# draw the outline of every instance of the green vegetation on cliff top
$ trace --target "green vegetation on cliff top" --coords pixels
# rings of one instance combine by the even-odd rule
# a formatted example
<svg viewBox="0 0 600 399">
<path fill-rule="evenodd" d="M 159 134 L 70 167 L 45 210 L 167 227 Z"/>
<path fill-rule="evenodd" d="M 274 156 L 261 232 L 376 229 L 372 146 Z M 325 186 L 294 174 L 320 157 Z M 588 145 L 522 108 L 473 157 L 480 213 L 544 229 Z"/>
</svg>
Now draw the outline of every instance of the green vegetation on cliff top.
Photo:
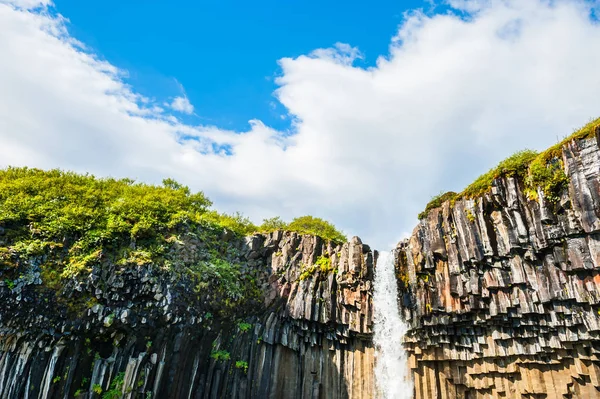
<svg viewBox="0 0 600 399">
<path fill-rule="evenodd" d="M 257 226 L 241 214 L 223 214 L 209 208 L 213 203 L 201 192 L 195 193 L 171 179 L 165 179 L 162 186 L 137 183 L 129 179 L 96 178 L 91 175 L 83 175 L 57 170 L 46 171 L 27 168 L 10 168 L 0 171 L 0 227 L 9 229 L 18 225 L 25 227 L 42 240 L 62 241 L 67 237 L 78 236 L 78 247 L 88 249 L 103 240 L 126 236 L 137 239 L 155 238 L 175 227 L 191 223 L 204 224 L 228 229 L 239 235 L 247 235 L 257 232 L 271 232 L 278 229 L 320 236 L 325 239 L 339 242 L 347 239 L 331 223 L 312 216 L 297 217 L 289 224 L 277 217 L 265 220 L 261 226 Z"/>
<path fill-rule="evenodd" d="M 480 176 L 460 193 L 448 192 L 437 195 L 427 204 L 424 211 L 419 214 L 419 219 L 424 219 L 431 210 L 439 207 L 446 201 L 454 201 L 466 198 L 477 198 L 490 190 L 495 179 L 506 176 L 523 178 L 525 185 L 525 194 L 531 199 L 537 199 L 537 187 L 541 188 L 547 200 L 553 202 L 557 201 L 561 192 L 566 186 L 568 179 L 564 172 L 561 156 L 563 146 L 572 140 L 593 137 L 596 128 L 600 123 L 600 118 L 591 121 L 581 128 L 548 149 L 540 153 L 532 150 L 521 150 L 502 161 L 494 168 Z"/>
<path fill-rule="evenodd" d="M 121 267 L 153 264 L 196 281 L 196 291 L 220 293 L 225 306 L 233 307 L 255 288 L 253 278 L 242 281 L 239 266 L 231 263 L 236 257 L 222 238 L 223 230 L 228 230 L 239 236 L 282 229 L 292 230 L 302 234 L 315 234 L 329 240 L 345 241 L 345 237 L 326 221 L 308 216 L 295 219 L 289 224 L 278 218 L 267 220 L 259 228 L 241 214 L 222 214 L 210 208 L 212 202 L 201 192 L 195 193 L 171 179 L 164 180 L 162 186 L 137 183 L 129 179 L 96 178 L 92 176 L 57 170 L 46 171 L 26 168 L 9 168 L 0 171 L 0 275 L 12 285 L 12 279 L 22 274 L 25 263 L 37 258 L 44 286 L 60 291 L 66 280 L 89 274 L 93 267 L 108 263 Z M 177 258 L 175 248 L 182 243 L 180 235 L 190 233 L 200 241 L 206 250 L 192 259 L 184 260 Z"/>
</svg>

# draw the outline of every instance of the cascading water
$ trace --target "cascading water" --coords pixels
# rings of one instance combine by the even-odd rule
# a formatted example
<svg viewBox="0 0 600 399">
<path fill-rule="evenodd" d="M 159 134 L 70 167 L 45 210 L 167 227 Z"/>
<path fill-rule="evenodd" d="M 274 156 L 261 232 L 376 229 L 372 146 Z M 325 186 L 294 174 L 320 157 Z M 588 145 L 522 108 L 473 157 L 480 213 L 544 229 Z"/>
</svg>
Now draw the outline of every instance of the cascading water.
<svg viewBox="0 0 600 399">
<path fill-rule="evenodd" d="M 407 330 L 407 327 L 400 316 L 397 298 L 398 293 L 394 265 L 394 252 L 380 252 L 376 263 L 374 285 L 374 340 L 376 355 L 375 375 L 377 387 L 377 399 L 412 399 L 413 390 L 412 383 L 408 376 L 408 369 L 406 353 L 402 344 L 402 339 Z"/>
</svg>

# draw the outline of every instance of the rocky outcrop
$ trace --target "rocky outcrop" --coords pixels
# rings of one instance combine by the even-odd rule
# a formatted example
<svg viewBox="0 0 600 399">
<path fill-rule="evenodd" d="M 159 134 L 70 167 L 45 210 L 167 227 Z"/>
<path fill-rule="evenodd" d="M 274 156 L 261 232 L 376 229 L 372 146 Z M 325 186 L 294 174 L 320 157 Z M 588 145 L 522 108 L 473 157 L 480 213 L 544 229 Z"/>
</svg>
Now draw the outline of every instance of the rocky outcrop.
<svg viewBox="0 0 600 399">
<path fill-rule="evenodd" d="M 142 256 L 123 266 L 107 258 L 96 262 L 85 279 L 72 277 L 56 294 L 51 266 L 41 273 L 40 264 L 50 261 L 34 250 L 28 258 L 6 263 L 16 257 L 3 248 L 0 264 L 0 399 L 27 398 L 258 398 L 375 398 L 372 332 L 374 253 L 356 237 L 341 246 L 316 237 L 281 231 L 240 239 L 227 230 L 210 241 L 200 228 L 172 238 L 163 266 L 150 263 Z M 405 341 L 416 399 L 453 398 L 600 398 L 600 128 L 596 127 L 596 137 L 573 139 L 562 147 L 562 165 L 569 185 L 549 199 L 541 188 L 531 200 L 531 183 L 510 175 L 495 179 L 489 191 L 476 198 L 449 201 L 427 213 L 409 239 L 400 243 L 395 252 L 401 309 L 409 328 Z M 240 265 L 241 279 L 257 290 L 241 302 L 234 287 L 225 294 L 210 291 L 219 284 L 196 284 L 185 271 L 205 258 Z M 221 312 L 218 306 L 232 299 L 240 308 Z M 0 225 L 0 244 L 6 233 Z M 220 280 L 218 267 L 213 277 Z"/>
<path fill-rule="evenodd" d="M 415 385 L 415 398 L 420 399 L 443 398 L 583 398 L 600 397 L 600 151 L 597 138 L 573 140 L 563 147 L 562 161 L 569 180 L 568 187 L 555 204 L 546 200 L 540 189 L 537 200 L 530 200 L 523 193 L 524 181 L 511 177 L 496 178 L 490 192 L 477 199 L 462 199 L 433 210 L 419 224 L 409 239 L 399 245 L 398 267 L 404 302 L 404 313 L 410 327 L 406 342 Z"/>
<path fill-rule="evenodd" d="M 66 308 L 40 288 L 42 281 L 34 258 L 29 261 L 29 274 L 11 282 L 0 280 L 0 301 L 3 307 L 0 313 L 0 398 L 261 398 L 372 398 L 374 392 L 372 372 L 374 360 L 371 340 L 372 314 L 371 283 L 373 271 L 372 252 L 357 237 L 342 246 L 327 243 L 317 237 L 279 231 L 268 235 L 258 235 L 230 242 L 243 271 L 259 281 L 261 302 L 253 309 L 240 309 L 234 321 L 199 311 L 198 294 L 182 277 L 150 265 L 127 268 L 112 265 L 94 268 L 87 279 L 71 284 L 71 309 Z M 189 240 L 181 244 L 181 257 L 201 244 Z"/>
</svg>

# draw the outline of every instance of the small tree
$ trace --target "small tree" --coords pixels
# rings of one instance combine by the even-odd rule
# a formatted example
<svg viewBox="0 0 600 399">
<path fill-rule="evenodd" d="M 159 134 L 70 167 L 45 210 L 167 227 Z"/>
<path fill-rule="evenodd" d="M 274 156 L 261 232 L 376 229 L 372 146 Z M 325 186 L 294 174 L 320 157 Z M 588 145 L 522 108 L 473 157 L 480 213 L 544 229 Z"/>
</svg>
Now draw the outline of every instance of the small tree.
<svg viewBox="0 0 600 399">
<path fill-rule="evenodd" d="M 323 238 L 337 242 L 343 242 L 347 241 L 346 235 L 336 229 L 334 225 L 322 219 L 308 215 L 293 219 L 293 221 L 287 226 L 288 230 L 297 232 L 301 234 L 308 234 L 317 235 Z"/>
<path fill-rule="evenodd" d="M 282 220 L 279 216 L 263 219 L 263 222 L 259 229 L 262 232 L 271 232 L 277 230 L 283 230 L 287 228 L 287 223 Z"/>
</svg>

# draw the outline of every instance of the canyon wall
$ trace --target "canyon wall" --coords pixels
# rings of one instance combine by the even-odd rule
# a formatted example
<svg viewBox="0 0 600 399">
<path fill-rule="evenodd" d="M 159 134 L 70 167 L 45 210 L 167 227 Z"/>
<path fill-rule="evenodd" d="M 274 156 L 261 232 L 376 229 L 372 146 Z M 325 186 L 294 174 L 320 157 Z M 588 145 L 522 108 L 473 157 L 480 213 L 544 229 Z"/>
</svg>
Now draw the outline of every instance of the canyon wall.
<svg viewBox="0 0 600 399">
<path fill-rule="evenodd" d="M 538 199 L 532 200 L 524 196 L 524 179 L 504 177 L 495 180 L 491 191 L 478 198 L 444 202 L 442 206 L 429 212 L 414 231 L 410 239 L 399 244 L 397 267 L 405 316 L 410 328 L 406 341 L 415 387 L 415 399 L 456 398 L 600 398 L 600 153 L 598 142 L 600 128 L 596 126 L 596 137 L 569 141 L 562 149 L 562 162 L 568 181 L 568 189 L 564 190 L 557 201 L 549 202 L 538 188 Z"/>
<path fill-rule="evenodd" d="M 16 281 L 0 281 L 0 398 L 252 398 L 373 398 L 374 390 L 372 371 L 374 362 L 371 334 L 373 256 L 370 249 L 356 238 L 345 244 L 333 245 L 313 236 L 299 236 L 295 233 L 276 232 L 230 241 L 244 270 L 259 281 L 262 303 L 255 309 L 239 312 L 239 320 L 219 320 L 217 316 L 199 313 L 192 305 L 196 292 L 169 272 L 149 265 L 124 269 L 111 264 L 94 268 L 86 280 L 72 284 L 71 303 L 87 298 L 74 316 L 43 289 L 38 266 L 42 259 L 30 258 L 20 266 L 25 272 Z M 187 256 L 201 244 L 189 236 L 181 243 L 178 256 Z M 317 264 L 319 259 L 330 259 L 323 267 Z"/>
</svg>

